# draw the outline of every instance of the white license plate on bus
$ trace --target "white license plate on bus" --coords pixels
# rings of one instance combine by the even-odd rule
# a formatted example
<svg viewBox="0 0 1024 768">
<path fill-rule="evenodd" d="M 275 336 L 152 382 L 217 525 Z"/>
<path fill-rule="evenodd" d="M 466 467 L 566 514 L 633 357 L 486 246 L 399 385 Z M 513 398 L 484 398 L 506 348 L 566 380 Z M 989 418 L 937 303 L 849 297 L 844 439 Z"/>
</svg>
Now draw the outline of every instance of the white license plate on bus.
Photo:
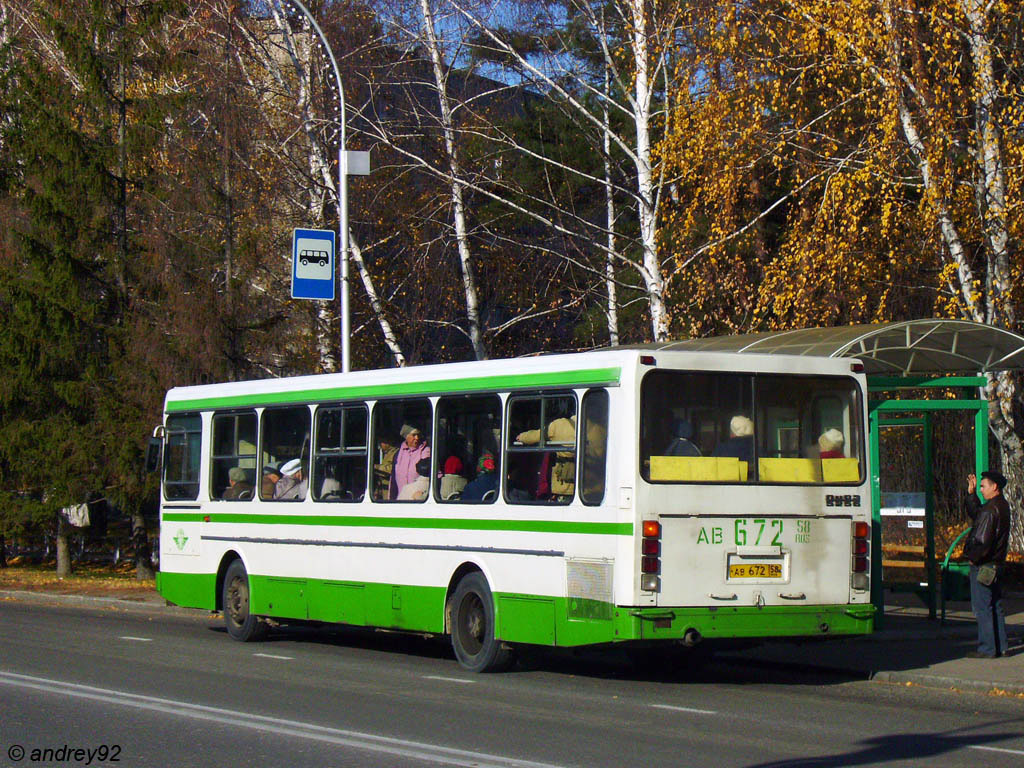
<svg viewBox="0 0 1024 768">
<path fill-rule="evenodd" d="M 727 564 L 727 580 L 775 581 L 784 581 L 786 577 L 784 557 L 764 557 L 752 558 L 730 555 Z"/>
</svg>

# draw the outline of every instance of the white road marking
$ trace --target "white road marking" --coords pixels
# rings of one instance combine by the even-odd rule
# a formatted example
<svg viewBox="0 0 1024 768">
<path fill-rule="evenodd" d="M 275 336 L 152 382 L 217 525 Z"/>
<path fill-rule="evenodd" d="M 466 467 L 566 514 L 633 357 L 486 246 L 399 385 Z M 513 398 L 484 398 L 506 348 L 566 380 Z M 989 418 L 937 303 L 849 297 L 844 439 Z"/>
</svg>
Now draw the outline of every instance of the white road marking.
<svg viewBox="0 0 1024 768">
<path fill-rule="evenodd" d="M 136 694 L 9 672 L 0 671 L 0 684 L 66 696 L 218 723 L 234 728 L 242 727 L 257 731 L 294 737 L 446 765 L 463 766 L 467 768 L 563 768 L 555 765 L 383 736 L 368 733 L 321 726 L 311 723 L 270 717 L 179 701 Z"/>
<path fill-rule="evenodd" d="M 1016 750 L 1012 749 L 987 746 L 973 745 L 969 745 L 969 748 L 978 750 L 982 750 L 995 752 L 1015 754 L 1020 755 L 1024 755 L 1024 750 Z"/>
<path fill-rule="evenodd" d="M 139 637 L 135 636 L 119 636 L 119 639 L 141 642 L 152 642 L 152 638 Z"/>
<path fill-rule="evenodd" d="M 451 682 L 469 684 L 473 684 L 477 681 L 468 679 L 447 677 L 441 676 L 427 675 L 422 678 L 427 679 L 434 680 Z"/>
<path fill-rule="evenodd" d="M 258 657 L 282 660 L 292 660 L 295 658 L 290 656 L 272 654 L 260 653 L 254 653 L 253 656 Z"/>
<path fill-rule="evenodd" d="M 718 713 L 716 711 L 694 708 L 670 705 L 658 704 L 649 705 L 654 708 L 698 714 L 709 715 L 714 715 Z"/>
</svg>

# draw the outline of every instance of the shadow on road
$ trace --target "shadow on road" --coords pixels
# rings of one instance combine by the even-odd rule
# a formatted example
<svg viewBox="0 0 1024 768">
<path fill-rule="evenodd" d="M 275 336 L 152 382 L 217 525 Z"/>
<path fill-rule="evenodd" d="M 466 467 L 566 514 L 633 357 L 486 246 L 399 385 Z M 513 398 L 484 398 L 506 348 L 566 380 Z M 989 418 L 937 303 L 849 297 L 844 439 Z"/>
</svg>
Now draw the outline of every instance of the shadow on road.
<svg viewBox="0 0 1024 768">
<path fill-rule="evenodd" d="M 775 761 L 754 764 L 746 768 L 825 768 L 849 766 L 886 764 L 905 759 L 915 764 L 950 753 L 965 749 L 985 749 L 985 745 L 1018 738 L 1018 732 L 989 733 L 981 734 L 947 732 L 922 734 L 892 734 L 865 739 L 860 742 L 862 748 L 832 755 Z M 985 764 L 984 751 L 978 753 L 978 764 Z"/>
<path fill-rule="evenodd" d="M 866 676 L 803 667 L 795 657 L 792 664 L 740 658 L 732 654 L 743 652 L 736 643 L 708 641 L 695 648 L 626 648 L 619 646 L 604 646 L 576 649 L 517 646 L 514 665 L 505 674 L 512 675 L 551 674 L 686 685 L 715 683 L 748 684 L 824 685 L 861 680 Z M 464 672 L 457 665 L 447 637 L 385 630 L 295 621 L 275 624 L 262 643 L 295 643 L 349 648 L 428 659 L 445 659 L 451 662 L 454 672 Z M 223 625 L 214 625 L 209 630 L 226 635 Z"/>
</svg>

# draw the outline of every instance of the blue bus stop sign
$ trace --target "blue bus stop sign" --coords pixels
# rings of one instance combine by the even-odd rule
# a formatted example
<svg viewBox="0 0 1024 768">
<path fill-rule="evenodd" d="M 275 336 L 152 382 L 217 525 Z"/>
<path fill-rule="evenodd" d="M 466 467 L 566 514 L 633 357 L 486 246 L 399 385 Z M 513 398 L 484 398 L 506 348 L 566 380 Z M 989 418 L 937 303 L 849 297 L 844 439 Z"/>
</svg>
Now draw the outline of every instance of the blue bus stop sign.
<svg viewBox="0 0 1024 768">
<path fill-rule="evenodd" d="M 335 231 L 326 230 L 294 229 L 293 236 L 292 297 L 298 299 L 335 300 Z"/>
</svg>

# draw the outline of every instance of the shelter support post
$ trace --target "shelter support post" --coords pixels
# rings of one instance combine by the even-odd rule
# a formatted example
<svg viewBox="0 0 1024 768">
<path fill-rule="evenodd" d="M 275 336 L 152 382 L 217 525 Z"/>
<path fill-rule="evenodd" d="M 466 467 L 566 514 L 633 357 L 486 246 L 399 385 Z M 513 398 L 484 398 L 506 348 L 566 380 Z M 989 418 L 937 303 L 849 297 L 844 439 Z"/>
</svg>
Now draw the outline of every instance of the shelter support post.
<svg viewBox="0 0 1024 768">
<path fill-rule="evenodd" d="M 884 621 L 884 594 L 882 582 L 881 516 L 880 479 L 880 458 L 879 437 L 880 423 L 878 411 L 872 408 L 869 416 L 871 486 L 871 548 L 870 552 L 871 590 L 871 601 L 876 610 L 874 624 L 876 629 L 882 628 Z"/>
<path fill-rule="evenodd" d="M 927 581 L 927 601 L 929 612 L 929 618 L 935 619 L 937 615 L 937 609 L 936 590 L 937 584 L 935 554 L 935 533 L 934 514 L 935 510 L 934 495 L 934 460 L 932 418 L 932 413 L 925 412 L 923 422 L 924 481 L 925 495 L 925 529 L 926 533 L 925 550 L 925 562 Z"/>
</svg>

